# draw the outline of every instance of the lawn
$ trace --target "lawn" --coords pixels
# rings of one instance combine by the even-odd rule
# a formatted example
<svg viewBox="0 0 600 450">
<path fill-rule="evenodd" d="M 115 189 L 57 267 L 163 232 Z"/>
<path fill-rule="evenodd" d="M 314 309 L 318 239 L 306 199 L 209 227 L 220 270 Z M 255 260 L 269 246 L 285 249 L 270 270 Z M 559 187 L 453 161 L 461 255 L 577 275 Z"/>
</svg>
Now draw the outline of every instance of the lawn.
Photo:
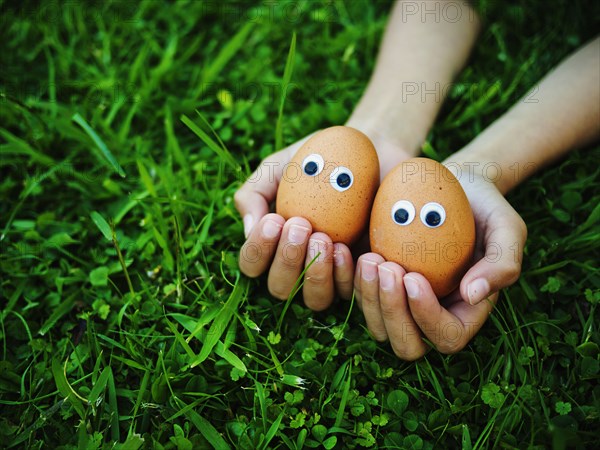
<svg viewBox="0 0 600 450">
<path fill-rule="evenodd" d="M 390 2 L 286 2 L 151 1 L 75 2 L 1 2 L 0 134 L 1 176 L 0 409 L 0 446 L 7 448 L 117 449 L 266 448 L 597 448 L 600 413 L 598 304 L 600 300 L 600 147 L 581 149 L 529 180 L 508 197 L 529 228 L 522 277 L 504 292 L 489 321 L 465 350 L 449 357 L 432 350 L 418 362 L 400 362 L 387 344 L 377 344 L 368 334 L 361 313 L 352 302 L 340 302 L 325 312 L 313 313 L 303 305 L 300 296 L 283 303 L 269 296 L 265 278 L 249 279 L 240 274 L 236 259 L 244 239 L 242 222 L 233 205 L 232 195 L 263 157 L 317 129 L 343 123 L 366 86 L 389 10 Z M 442 158 L 462 147 L 530 90 L 545 73 L 596 33 L 600 22 L 599 1 L 479 1 L 484 28 L 470 62 L 452 89 L 424 149 L 427 156 Z"/>
</svg>

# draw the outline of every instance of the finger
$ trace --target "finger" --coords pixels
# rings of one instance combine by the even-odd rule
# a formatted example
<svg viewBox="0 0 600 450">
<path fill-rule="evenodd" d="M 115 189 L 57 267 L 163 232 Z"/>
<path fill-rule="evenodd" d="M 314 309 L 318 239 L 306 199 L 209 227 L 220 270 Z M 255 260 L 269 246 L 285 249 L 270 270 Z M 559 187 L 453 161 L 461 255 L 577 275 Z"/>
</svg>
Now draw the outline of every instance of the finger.
<svg viewBox="0 0 600 450">
<path fill-rule="evenodd" d="M 470 305 L 464 302 L 456 302 L 450 311 L 442 307 L 435 295 L 428 281 L 421 275 L 417 273 L 408 273 L 404 278 L 405 289 L 409 300 L 408 304 L 413 318 L 421 330 L 440 352 L 446 354 L 452 354 L 461 350 L 474 336 L 481 327 L 489 315 L 494 305 L 489 302 L 482 302 L 477 305 Z M 453 313 L 458 311 L 458 315 Z"/>
<path fill-rule="evenodd" d="M 478 333 L 485 323 L 493 310 L 499 296 L 498 291 L 489 295 L 486 300 L 476 305 L 472 305 L 463 300 L 460 296 L 452 295 L 448 298 L 444 300 L 444 305 L 448 312 L 454 315 L 462 323 L 465 330 L 465 345 Z M 458 293 L 458 290 L 454 292 Z"/>
<path fill-rule="evenodd" d="M 353 290 L 353 295 L 357 305 L 360 310 L 363 311 L 362 304 L 362 298 L 360 278 L 361 276 L 361 266 L 357 260 L 354 277 L 353 284 L 354 289 Z"/>
<path fill-rule="evenodd" d="M 336 291 L 342 299 L 349 300 L 352 298 L 354 274 L 354 265 L 352 255 L 350 249 L 345 244 L 339 243 L 335 243 L 333 246 L 333 260 L 334 264 L 333 269 L 333 275 Z"/>
<path fill-rule="evenodd" d="M 254 225 L 258 223 L 261 218 L 269 212 L 269 205 L 275 200 L 277 191 L 283 172 L 285 166 L 297 151 L 312 134 L 304 138 L 264 159 L 257 168 L 234 195 L 234 200 L 235 206 L 243 219 L 245 236 L 248 237 Z"/>
<path fill-rule="evenodd" d="M 523 220 L 507 202 L 501 208 L 497 208 L 487 221 L 492 224 L 487 226 L 484 238 L 485 254 L 464 276 L 460 286 L 461 296 L 474 306 L 493 293 L 514 283 L 519 277 L 522 265 L 523 249 L 527 236 L 527 229 Z"/>
<path fill-rule="evenodd" d="M 306 306 L 312 310 L 319 311 L 323 310 L 329 307 L 333 301 L 335 295 L 333 273 L 333 244 L 329 236 L 323 233 L 314 233 L 309 240 L 308 249 L 305 264 L 306 269 L 303 290 L 303 296 Z"/>
<path fill-rule="evenodd" d="M 234 195 L 234 201 L 236 208 L 243 219 L 245 238 L 249 236 L 255 224 L 259 222 L 261 218 L 269 212 L 269 204 L 275 199 L 277 190 L 287 156 L 287 151 L 282 151 L 274 154 L 263 160 L 257 168 Z"/>
<path fill-rule="evenodd" d="M 408 304 L 403 282 L 403 277 L 406 272 L 401 266 L 392 262 L 384 262 L 378 266 L 379 282 L 379 295 L 380 311 L 384 324 L 385 329 L 394 353 L 401 359 L 412 361 L 422 357 L 429 347 L 422 341 L 420 330 L 412 317 Z"/>
<path fill-rule="evenodd" d="M 241 271 L 246 275 L 252 277 L 257 277 L 267 270 L 270 265 L 275 253 L 285 219 L 277 214 L 268 214 L 259 221 L 258 226 L 253 229 L 250 236 L 243 245 L 240 251 L 239 266 Z"/>
<path fill-rule="evenodd" d="M 275 297 L 282 300 L 287 299 L 304 268 L 306 254 L 309 237 L 312 231 L 311 224 L 306 219 L 299 217 L 292 217 L 284 225 L 274 258 L 269 271 L 268 282 L 268 288 L 270 293 Z"/>
<path fill-rule="evenodd" d="M 361 256 L 357 264 L 360 265 L 360 278 L 358 282 L 360 284 L 361 302 L 363 312 L 367 326 L 373 337 L 379 341 L 385 341 L 388 337 L 380 310 L 379 299 L 379 286 L 378 265 L 384 262 L 383 256 L 373 253 L 368 253 Z"/>
</svg>

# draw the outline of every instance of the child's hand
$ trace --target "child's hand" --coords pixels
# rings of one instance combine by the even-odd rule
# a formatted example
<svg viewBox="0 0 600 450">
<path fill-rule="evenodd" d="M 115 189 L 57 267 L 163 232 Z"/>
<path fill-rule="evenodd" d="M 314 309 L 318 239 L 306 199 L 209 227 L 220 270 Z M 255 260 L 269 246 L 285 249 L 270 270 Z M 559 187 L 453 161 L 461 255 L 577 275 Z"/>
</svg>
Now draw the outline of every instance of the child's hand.
<svg viewBox="0 0 600 450">
<path fill-rule="evenodd" d="M 253 174 L 235 194 L 235 205 L 243 219 L 245 232 L 247 239 L 240 251 L 239 265 L 242 272 L 251 277 L 257 277 L 268 270 L 268 290 L 274 297 L 284 300 L 289 296 L 302 272 L 320 251 L 319 256 L 306 271 L 303 288 L 303 297 L 306 305 L 313 310 L 324 310 L 333 302 L 336 294 L 343 298 L 352 297 L 354 266 L 352 256 L 348 247 L 341 243 L 333 243 L 330 237 L 324 233 L 313 231 L 310 223 L 302 217 L 293 217 L 286 221 L 282 216 L 269 212 L 270 204 L 275 201 L 277 191 L 284 167 L 308 138 L 302 140 L 266 158 Z"/>
<path fill-rule="evenodd" d="M 389 339 L 395 353 L 401 358 L 407 360 L 416 360 L 426 353 L 428 346 L 422 339 L 423 335 L 434 344 L 438 351 L 448 354 L 457 352 L 464 348 L 483 325 L 497 300 L 499 290 L 514 283 L 520 275 L 523 248 L 527 233 L 525 223 L 493 184 L 480 176 L 463 172 L 460 181 L 469 199 L 475 218 L 478 241 L 475 252 L 476 264 L 464 275 L 459 288 L 445 298 L 438 301 L 426 279 L 418 273 L 408 273 L 398 264 L 384 261 L 383 257 L 374 253 L 362 255 L 357 264 L 355 279 L 355 294 L 359 306 L 363 310 L 368 328 L 377 340 L 382 341 Z"/>
<path fill-rule="evenodd" d="M 350 249 L 344 243 L 334 243 L 327 234 L 313 231 L 310 223 L 302 217 L 293 217 L 286 221 L 282 216 L 269 212 L 270 205 L 275 201 L 279 184 L 285 166 L 310 136 L 266 158 L 235 195 L 235 205 L 243 219 L 245 232 L 247 239 L 240 252 L 239 266 L 242 272 L 251 277 L 257 277 L 268 270 L 268 289 L 273 296 L 282 300 L 287 299 L 303 270 L 320 253 L 318 257 L 305 273 L 303 289 L 303 296 L 306 306 L 314 310 L 323 310 L 331 305 L 336 295 L 344 299 L 351 299 L 353 291 L 354 263 Z M 408 152 L 381 136 L 370 133 L 380 160 L 380 172 L 382 179 L 397 163 L 414 156 L 414 152 Z M 355 252 L 368 245 L 368 229 L 365 235 L 354 247 Z"/>
</svg>

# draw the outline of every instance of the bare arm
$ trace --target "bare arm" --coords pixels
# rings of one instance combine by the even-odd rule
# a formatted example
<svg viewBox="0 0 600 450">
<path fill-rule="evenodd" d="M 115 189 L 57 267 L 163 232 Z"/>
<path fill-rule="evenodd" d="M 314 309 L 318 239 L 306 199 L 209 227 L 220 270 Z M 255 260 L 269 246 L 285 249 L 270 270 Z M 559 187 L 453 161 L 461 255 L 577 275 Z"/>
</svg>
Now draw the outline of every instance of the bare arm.
<svg viewBox="0 0 600 450">
<path fill-rule="evenodd" d="M 488 169 L 493 165 L 501 170 L 497 176 L 490 171 L 483 175 L 493 180 L 502 194 L 506 193 L 542 166 L 555 160 L 570 150 L 594 141 L 600 136 L 600 38 L 596 38 L 566 59 L 543 79 L 537 87 L 463 149 L 450 157 L 447 162 L 470 165 L 476 171 L 488 165 Z"/>
<path fill-rule="evenodd" d="M 373 140 L 386 167 L 382 163 L 382 176 L 395 165 L 389 162 L 399 162 L 392 156 L 402 150 L 412 156 L 418 152 L 428 133 L 442 104 L 442 95 L 465 63 L 479 31 L 480 23 L 478 16 L 465 2 L 398 1 L 394 7 L 387 26 L 374 71 L 367 88 L 347 124 L 364 132 Z"/>
<path fill-rule="evenodd" d="M 588 143 L 600 136 L 600 40 L 596 39 L 568 58 L 542 80 L 532 95 L 528 95 L 462 150 L 448 158 L 445 164 L 456 171 L 473 210 L 477 231 L 476 262 L 463 277 L 459 289 L 444 299 L 437 299 L 428 281 L 420 273 L 405 273 L 403 268 L 392 262 L 384 262 L 381 256 L 373 253 L 362 255 L 358 265 L 365 272 L 369 264 L 378 267 L 380 278 L 380 289 L 365 289 L 366 283 L 362 282 L 357 289 L 357 296 L 362 295 L 363 308 L 369 328 L 378 339 L 389 338 L 396 353 L 403 359 L 418 359 L 429 347 L 420 339 L 423 332 L 441 353 L 453 353 L 463 348 L 484 324 L 498 298 L 499 290 L 512 284 L 519 278 L 527 232 L 525 222 L 506 200 L 503 195 L 539 167 L 556 159 L 571 149 Z M 458 330 L 452 336 L 439 330 Z"/>
<path fill-rule="evenodd" d="M 374 72 L 367 88 L 347 124 L 364 132 L 374 143 L 379 157 L 382 177 L 398 163 L 417 154 L 442 104 L 442 93 L 466 61 L 479 29 L 479 20 L 474 11 L 462 2 L 429 1 L 400 1 L 395 4 L 388 23 Z M 327 244 L 323 259 L 316 261 L 306 270 L 303 291 L 305 302 L 311 309 L 322 309 L 331 304 L 335 292 L 348 299 L 352 296 L 354 269 L 354 262 L 349 248 L 341 243 L 332 243 L 330 238 L 322 233 L 313 233 L 308 222 L 298 217 L 286 220 L 275 214 L 269 214 L 269 203 L 274 200 L 283 168 L 301 145 L 301 141 L 270 156 L 261 164 L 256 173 L 271 173 L 269 168 L 276 167 L 273 177 L 250 177 L 254 182 L 246 182 L 235 194 L 236 207 L 243 218 L 248 240 L 241 250 L 240 267 L 245 274 L 255 277 L 269 270 L 269 289 L 276 297 L 287 298 L 305 265 L 304 258 L 309 248 L 314 249 L 318 240 Z M 288 234 L 293 225 L 307 230 L 312 234 L 298 245 L 300 258 L 285 261 L 282 250 L 288 242 Z M 254 247 L 263 249 L 258 258 L 245 258 Z M 281 270 L 283 260 L 290 270 Z M 423 96 L 423 90 L 431 90 L 429 94 Z"/>
</svg>

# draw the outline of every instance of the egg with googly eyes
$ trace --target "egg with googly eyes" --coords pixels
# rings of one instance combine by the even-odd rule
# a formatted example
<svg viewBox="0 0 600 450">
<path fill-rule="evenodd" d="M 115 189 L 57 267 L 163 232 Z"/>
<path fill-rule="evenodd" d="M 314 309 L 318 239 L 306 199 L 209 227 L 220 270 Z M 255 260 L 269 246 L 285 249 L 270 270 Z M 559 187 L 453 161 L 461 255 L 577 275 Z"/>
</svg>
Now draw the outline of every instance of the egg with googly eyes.
<svg viewBox="0 0 600 450">
<path fill-rule="evenodd" d="M 476 235 L 474 217 L 467 197 L 458 180 L 450 170 L 440 163 L 427 158 L 414 158 L 397 165 L 383 180 L 374 200 L 370 221 L 370 238 L 371 250 L 381 255 L 387 260 L 396 262 L 408 272 L 417 272 L 422 274 L 430 283 L 435 294 L 440 298 L 447 295 L 459 286 L 462 277 L 468 268 L 474 252 Z"/>
<path fill-rule="evenodd" d="M 343 126 L 335 126 L 320 131 L 308 139 L 284 168 L 278 189 L 276 201 L 276 213 L 287 219 L 296 216 L 303 217 L 311 223 L 313 230 L 326 233 L 333 241 L 351 245 L 358 239 L 367 226 L 372 205 L 379 183 L 380 173 L 379 162 L 375 148 L 367 136 L 354 128 Z"/>
</svg>

